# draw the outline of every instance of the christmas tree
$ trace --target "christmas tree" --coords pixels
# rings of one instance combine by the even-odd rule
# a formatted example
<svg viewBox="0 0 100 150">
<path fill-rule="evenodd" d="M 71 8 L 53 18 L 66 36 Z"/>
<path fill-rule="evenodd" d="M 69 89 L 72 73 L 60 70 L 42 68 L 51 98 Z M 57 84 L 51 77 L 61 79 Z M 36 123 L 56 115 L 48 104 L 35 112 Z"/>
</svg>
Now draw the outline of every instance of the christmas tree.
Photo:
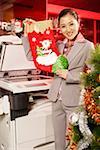
<svg viewBox="0 0 100 150">
<path fill-rule="evenodd" d="M 70 141 L 69 148 L 71 150 L 100 150 L 100 44 L 97 44 L 94 50 L 92 51 L 90 61 L 89 59 L 89 64 L 91 64 L 92 68 L 91 66 L 92 70 L 88 69 L 84 72 L 83 72 L 81 77 L 82 79 L 82 89 L 80 99 L 79 108 L 75 111 L 77 112 L 72 113 L 70 117 L 70 125 L 68 129 L 69 133 L 68 137 Z"/>
</svg>

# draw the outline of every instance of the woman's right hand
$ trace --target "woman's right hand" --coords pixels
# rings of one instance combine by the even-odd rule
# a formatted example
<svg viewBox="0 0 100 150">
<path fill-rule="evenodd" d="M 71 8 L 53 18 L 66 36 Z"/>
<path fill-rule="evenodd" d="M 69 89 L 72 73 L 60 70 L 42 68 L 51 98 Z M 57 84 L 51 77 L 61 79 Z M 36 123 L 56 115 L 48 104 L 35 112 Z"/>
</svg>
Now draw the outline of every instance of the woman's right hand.
<svg viewBox="0 0 100 150">
<path fill-rule="evenodd" d="M 68 70 L 66 69 L 60 69 L 56 71 L 56 75 L 57 75 L 62 78 L 66 80 L 67 76 L 67 74 Z"/>
</svg>

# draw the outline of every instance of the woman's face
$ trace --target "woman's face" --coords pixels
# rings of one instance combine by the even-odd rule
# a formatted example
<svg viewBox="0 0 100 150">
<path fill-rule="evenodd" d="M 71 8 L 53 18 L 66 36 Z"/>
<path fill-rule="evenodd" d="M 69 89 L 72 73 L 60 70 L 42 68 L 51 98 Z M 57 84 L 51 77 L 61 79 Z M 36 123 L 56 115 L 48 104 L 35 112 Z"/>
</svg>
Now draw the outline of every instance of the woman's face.
<svg viewBox="0 0 100 150">
<path fill-rule="evenodd" d="M 72 40 L 73 40 L 78 33 L 79 29 L 79 22 L 74 18 L 75 17 L 69 14 L 66 14 L 66 15 L 60 18 L 60 29 L 62 33 L 67 39 Z"/>
</svg>

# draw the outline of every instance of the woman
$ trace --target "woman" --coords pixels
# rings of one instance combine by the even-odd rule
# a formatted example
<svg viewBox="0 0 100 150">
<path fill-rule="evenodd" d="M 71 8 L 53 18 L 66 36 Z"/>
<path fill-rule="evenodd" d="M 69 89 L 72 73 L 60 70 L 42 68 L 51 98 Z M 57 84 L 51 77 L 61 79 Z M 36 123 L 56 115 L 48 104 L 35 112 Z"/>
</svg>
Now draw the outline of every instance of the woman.
<svg viewBox="0 0 100 150">
<path fill-rule="evenodd" d="M 65 55 L 67 57 L 69 64 L 68 71 L 67 69 L 59 70 L 57 72 L 54 78 L 53 84 L 52 84 L 48 95 L 49 99 L 53 102 L 52 104 L 53 118 L 54 131 L 55 139 L 55 150 L 65 150 L 66 148 L 66 140 L 65 136 L 66 134 L 66 130 L 68 126 L 68 119 L 71 112 L 72 112 L 78 107 L 80 94 L 80 74 L 83 70 L 86 64 L 90 54 L 91 49 L 93 49 L 93 43 L 85 39 L 81 33 L 79 31 L 80 26 L 80 22 L 77 14 L 74 10 L 70 9 L 65 9 L 60 12 L 60 13 L 58 17 L 58 21 L 60 29 L 65 38 L 64 41 L 59 41 L 57 42 L 60 53 Z"/>
</svg>

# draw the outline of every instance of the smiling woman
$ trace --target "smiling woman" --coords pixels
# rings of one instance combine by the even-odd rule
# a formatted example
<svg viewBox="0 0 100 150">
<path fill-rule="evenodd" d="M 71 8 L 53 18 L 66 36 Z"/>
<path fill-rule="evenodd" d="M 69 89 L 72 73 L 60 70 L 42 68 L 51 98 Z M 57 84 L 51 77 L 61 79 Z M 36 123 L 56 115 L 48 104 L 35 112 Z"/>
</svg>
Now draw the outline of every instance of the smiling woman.
<svg viewBox="0 0 100 150">
<path fill-rule="evenodd" d="M 55 74 L 54 80 L 49 91 L 48 97 L 50 101 L 52 101 L 53 124 L 54 125 L 55 145 L 55 150 L 65 150 L 68 145 L 68 140 L 66 143 L 66 134 L 69 122 L 69 115 L 77 108 L 79 104 L 80 92 L 81 89 L 80 84 L 80 74 L 83 70 L 86 64 L 87 67 L 87 60 L 90 56 L 90 52 L 93 46 L 93 43 L 85 39 L 79 30 L 80 25 L 80 21 L 78 17 L 78 14 L 72 9 L 68 8 L 62 10 L 59 14 L 58 19 L 59 26 L 61 31 L 65 38 L 63 41 L 58 41 L 57 43 L 59 52 L 65 56 L 68 60 L 69 65 L 68 68 L 62 69 L 64 68 L 60 68 Z M 66 52 L 65 50 L 66 47 Z"/>
</svg>

